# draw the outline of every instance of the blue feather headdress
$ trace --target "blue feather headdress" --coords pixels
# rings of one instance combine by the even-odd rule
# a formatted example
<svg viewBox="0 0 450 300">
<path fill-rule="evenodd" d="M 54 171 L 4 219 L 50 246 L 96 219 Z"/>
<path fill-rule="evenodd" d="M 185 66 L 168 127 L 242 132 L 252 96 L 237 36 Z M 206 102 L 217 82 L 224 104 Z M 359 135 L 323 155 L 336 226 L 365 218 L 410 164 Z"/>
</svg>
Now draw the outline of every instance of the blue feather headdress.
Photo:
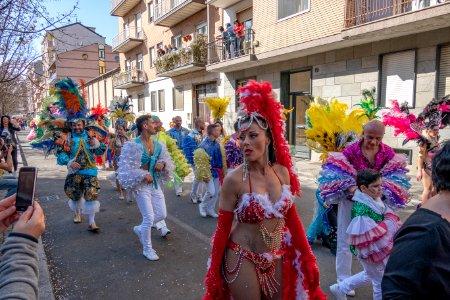
<svg viewBox="0 0 450 300">
<path fill-rule="evenodd" d="M 55 95 L 58 99 L 58 101 L 54 103 L 59 107 L 59 111 L 65 119 L 69 122 L 77 122 L 81 120 L 85 120 L 87 115 L 89 111 L 86 104 L 86 100 L 81 96 L 79 92 L 78 85 L 70 78 L 66 78 L 59 81 L 55 84 L 56 92 L 55 90 Z"/>
</svg>

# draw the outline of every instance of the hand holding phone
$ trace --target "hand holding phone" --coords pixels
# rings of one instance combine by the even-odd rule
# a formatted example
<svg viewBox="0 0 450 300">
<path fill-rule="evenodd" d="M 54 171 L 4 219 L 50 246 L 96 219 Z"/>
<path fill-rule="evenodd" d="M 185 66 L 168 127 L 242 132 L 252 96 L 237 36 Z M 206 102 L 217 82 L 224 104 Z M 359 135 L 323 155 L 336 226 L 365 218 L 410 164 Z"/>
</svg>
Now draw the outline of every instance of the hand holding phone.
<svg viewBox="0 0 450 300">
<path fill-rule="evenodd" d="M 34 167 L 22 167 L 19 171 L 18 186 L 17 190 L 16 203 L 16 210 L 22 212 L 27 210 L 29 206 L 33 206 L 34 199 L 35 193 L 35 186 L 37 178 L 37 169 Z"/>
<path fill-rule="evenodd" d="M 25 212 L 20 216 L 15 226 L 14 227 L 13 232 L 21 233 L 29 235 L 35 237 L 37 240 L 41 236 L 45 229 L 45 219 L 43 211 L 40 205 L 35 201 L 33 206 L 29 206 Z"/>
</svg>

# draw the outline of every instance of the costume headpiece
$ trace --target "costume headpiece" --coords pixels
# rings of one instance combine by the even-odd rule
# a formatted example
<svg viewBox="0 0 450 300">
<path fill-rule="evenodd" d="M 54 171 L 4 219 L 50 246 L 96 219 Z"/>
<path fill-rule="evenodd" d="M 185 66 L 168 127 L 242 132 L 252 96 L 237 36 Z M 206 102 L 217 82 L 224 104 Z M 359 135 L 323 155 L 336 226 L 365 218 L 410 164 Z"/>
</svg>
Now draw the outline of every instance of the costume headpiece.
<svg viewBox="0 0 450 300">
<path fill-rule="evenodd" d="M 320 157 L 323 163 L 330 152 L 342 152 L 344 148 L 357 141 L 363 129 L 363 125 L 369 121 L 365 111 L 362 109 L 354 109 L 349 113 L 347 113 L 348 105 L 344 103 L 340 102 L 336 99 L 327 100 L 316 97 L 314 101 L 306 111 L 306 118 L 307 128 L 305 132 L 307 140 L 307 145 L 312 149 L 320 153 L 322 153 Z"/>
<path fill-rule="evenodd" d="M 450 100 L 448 95 L 439 100 L 432 99 L 425 107 L 422 113 L 417 117 L 412 113 L 409 112 L 408 103 L 399 104 L 396 100 L 392 101 L 392 107 L 383 111 L 383 123 L 387 126 L 391 126 L 395 128 L 394 133 L 395 136 L 402 134 L 405 136 L 404 145 L 411 140 L 415 140 L 420 143 L 428 140 L 426 136 L 423 135 L 423 130 L 431 128 L 435 126 L 442 128 L 446 127 L 450 121 Z"/>
<path fill-rule="evenodd" d="M 261 81 L 260 83 L 252 80 L 246 85 L 241 87 L 237 91 L 240 95 L 241 114 L 243 118 L 249 119 L 247 129 L 254 121 L 263 129 L 270 129 L 272 136 L 272 142 L 274 150 L 276 162 L 284 166 L 288 169 L 290 177 L 291 191 L 294 194 L 300 194 L 300 184 L 297 175 L 293 169 L 293 164 L 290 153 L 290 149 L 285 138 L 286 134 L 285 129 L 285 122 L 283 118 L 284 107 L 281 103 L 275 100 L 272 89 L 272 85 L 268 82 Z M 258 116 L 263 118 L 267 124 L 263 124 L 259 119 Z M 239 122 L 239 128 L 243 130 L 241 122 Z"/>
<path fill-rule="evenodd" d="M 95 121 L 98 121 L 101 116 L 105 116 L 109 111 L 107 108 L 103 107 L 102 106 L 99 102 L 93 109 L 92 107 L 89 118 Z"/>
<path fill-rule="evenodd" d="M 383 107 L 377 105 L 374 99 L 374 95 L 376 91 L 375 88 L 370 89 L 372 90 L 366 89 L 365 89 L 361 92 L 364 97 L 359 104 L 355 105 L 358 106 L 364 111 L 364 115 L 370 120 L 377 119 L 378 117 L 376 116 L 377 112 Z"/>
<path fill-rule="evenodd" d="M 117 130 L 117 128 L 122 126 L 125 128 L 127 127 L 128 123 L 133 123 L 135 118 L 134 114 L 131 110 L 132 106 L 133 105 L 129 103 L 129 99 L 120 97 L 113 100 L 110 106 L 110 111 L 111 121 L 115 122 L 114 126 Z"/>
<path fill-rule="evenodd" d="M 211 110 L 214 121 L 220 121 L 224 116 L 230 100 L 229 96 L 224 98 L 217 97 L 213 98 L 206 98 L 204 101 L 208 106 Z"/>
<path fill-rule="evenodd" d="M 57 105 L 62 116 L 65 119 L 69 122 L 77 122 L 80 120 L 85 120 L 89 109 L 87 108 L 85 99 L 80 95 L 77 84 L 73 82 L 73 80 L 69 78 L 66 78 L 59 81 L 55 84 L 55 95 L 58 100 L 54 105 Z"/>
</svg>

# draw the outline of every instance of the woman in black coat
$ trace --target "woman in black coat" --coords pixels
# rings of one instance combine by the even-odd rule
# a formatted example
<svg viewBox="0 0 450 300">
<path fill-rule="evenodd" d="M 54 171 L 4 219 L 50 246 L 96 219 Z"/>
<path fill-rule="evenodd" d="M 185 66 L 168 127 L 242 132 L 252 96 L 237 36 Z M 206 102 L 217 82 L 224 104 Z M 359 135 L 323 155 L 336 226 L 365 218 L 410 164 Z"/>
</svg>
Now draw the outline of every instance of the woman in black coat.
<svg viewBox="0 0 450 300">
<path fill-rule="evenodd" d="M 16 175 L 16 173 L 18 166 L 17 154 L 18 142 L 16 134 L 16 131 L 20 131 L 20 126 L 11 122 L 11 118 L 5 115 L 1 117 L 0 126 L 0 133 L 1 137 L 5 140 L 6 143 L 10 143 L 13 147 L 13 150 L 11 154 L 13 159 L 14 175 Z"/>
</svg>

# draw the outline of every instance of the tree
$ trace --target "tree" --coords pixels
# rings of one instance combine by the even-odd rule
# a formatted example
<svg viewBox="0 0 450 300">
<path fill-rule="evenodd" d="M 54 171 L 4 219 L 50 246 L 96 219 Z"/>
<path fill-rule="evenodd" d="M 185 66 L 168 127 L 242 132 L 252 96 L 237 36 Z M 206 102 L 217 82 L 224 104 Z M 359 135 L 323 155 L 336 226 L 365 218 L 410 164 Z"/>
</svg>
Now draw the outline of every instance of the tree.
<svg viewBox="0 0 450 300">
<path fill-rule="evenodd" d="M 50 16 L 45 5 L 56 0 L 0 0 L 0 100 L 1 108 L 8 107 L 9 104 L 4 103 L 7 99 L 11 99 L 10 95 L 12 90 L 17 91 L 17 86 L 15 86 L 25 80 L 24 75 L 29 70 L 31 65 L 43 55 L 34 48 L 33 41 L 41 38 L 46 31 L 51 30 L 70 22 L 69 17 L 73 15 L 79 1 L 76 1 L 73 9 L 68 12 L 59 14 L 56 16 Z"/>
</svg>

